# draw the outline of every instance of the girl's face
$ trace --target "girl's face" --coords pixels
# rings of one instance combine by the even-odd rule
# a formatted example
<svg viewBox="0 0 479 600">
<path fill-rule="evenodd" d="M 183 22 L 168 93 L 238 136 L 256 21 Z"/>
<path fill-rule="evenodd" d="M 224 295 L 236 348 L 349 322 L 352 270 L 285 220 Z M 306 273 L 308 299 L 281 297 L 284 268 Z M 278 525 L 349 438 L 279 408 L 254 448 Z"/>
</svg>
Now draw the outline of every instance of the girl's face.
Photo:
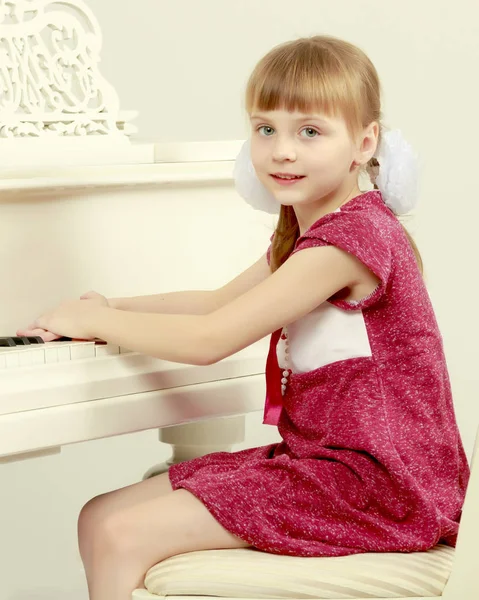
<svg viewBox="0 0 479 600">
<path fill-rule="evenodd" d="M 357 173 L 353 172 L 352 167 L 356 150 L 343 119 L 283 110 L 263 111 L 254 111 L 250 116 L 252 125 L 251 146 L 252 161 L 259 179 L 281 204 L 298 206 L 318 202 L 326 197 L 330 199 L 350 191 L 351 187 L 357 186 Z"/>
</svg>

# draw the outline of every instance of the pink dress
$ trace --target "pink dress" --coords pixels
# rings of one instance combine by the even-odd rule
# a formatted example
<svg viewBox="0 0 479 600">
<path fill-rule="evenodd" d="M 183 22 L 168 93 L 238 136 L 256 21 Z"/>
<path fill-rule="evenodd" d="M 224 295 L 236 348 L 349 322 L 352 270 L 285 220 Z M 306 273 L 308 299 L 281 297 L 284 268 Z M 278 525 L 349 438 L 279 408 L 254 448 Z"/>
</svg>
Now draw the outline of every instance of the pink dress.
<svg viewBox="0 0 479 600">
<path fill-rule="evenodd" d="M 386 207 L 378 190 L 361 194 L 334 212 L 319 219 L 297 241 L 294 253 L 313 246 L 334 245 L 356 256 L 381 280 L 374 292 L 359 302 L 347 302 L 338 294 L 287 328 L 290 373 L 282 396 L 281 383 L 285 341 L 274 332 L 266 369 L 267 393 L 265 423 L 277 424 L 282 442 L 231 453 L 215 453 L 171 466 L 169 474 L 173 489 L 184 488 L 198 497 L 222 526 L 251 545 L 269 553 L 302 556 L 336 556 L 365 552 L 424 551 L 441 542 L 454 546 L 469 475 L 469 469 L 455 417 L 442 340 L 426 288 L 407 239 L 395 215 Z"/>
</svg>

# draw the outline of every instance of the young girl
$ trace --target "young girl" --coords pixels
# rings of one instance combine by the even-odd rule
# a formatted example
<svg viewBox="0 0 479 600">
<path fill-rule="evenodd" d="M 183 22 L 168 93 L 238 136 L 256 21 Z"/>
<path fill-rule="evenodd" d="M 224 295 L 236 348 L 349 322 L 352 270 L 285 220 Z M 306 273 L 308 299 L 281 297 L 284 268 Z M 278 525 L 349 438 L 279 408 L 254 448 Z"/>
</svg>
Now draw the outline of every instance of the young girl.
<svg viewBox="0 0 479 600">
<path fill-rule="evenodd" d="M 266 552 L 300 556 L 337 556 L 363 552 L 424 551 L 441 542 L 454 546 L 469 472 L 455 417 L 441 336 L 422 277 L 418 253 L 380 189 L 362 193 L 357 184 L 360 170 L 377 168 L 375 154 L 381 142 L 380 86 L 375 68 L 360 49 L 334 38 L 323 36 L 297 40 L 275 48 L 259 62 L 248 83 L 246 97 L 251 129 L 250 150 L 256 179 L 247 182 L 238 174 L 239 187 L 250 202 L 273 199 L 281 214 L 269 249 L 261 259 L 223 288 L 212 292 L 186 292 L 108 301 L 94 292 L 80 300 L 67 302 L 36 320 L 32 327 L 48 341 L 59 335 L 85 339 L 97 338 L 167 360 L 204 365 L 226 357 L 272 333 L 266 372 L 268 396 L 264 421 L 278 426 L 282 443 L 231 453 L 215 453 L 170 467 L 169 473 L 96 497 L 83 508 L 79 521 L 79 543 L 92 600 L 129 600 L 132 589 L 143 586 L 144 573 L 154 564 L 170 556 L 195 550 L 252 546 Z"/>
</svg>

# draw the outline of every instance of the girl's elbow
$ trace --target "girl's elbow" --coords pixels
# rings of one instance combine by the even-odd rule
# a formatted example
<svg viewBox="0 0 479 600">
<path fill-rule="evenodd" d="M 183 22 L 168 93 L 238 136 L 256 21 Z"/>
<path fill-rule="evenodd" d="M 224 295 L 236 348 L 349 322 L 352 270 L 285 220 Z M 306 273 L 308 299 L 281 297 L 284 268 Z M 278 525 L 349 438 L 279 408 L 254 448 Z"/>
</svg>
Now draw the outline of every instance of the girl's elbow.
<svg viewBox="0 0 479 600">
<path fill-rule="evenodd" d="M 197 364 L 201 366 L 205 366 L 212 365 L 226 358 L 229 354 L 222 351 L 220 349 L 213 346 L 209 347 L 207 346 L 203 346 L 198 354 L 198 360 Z"/>
<path fill-rule="evenodd" d="M 227 346 L 224 340 L 217 339 L 213 336 L 209 336 L 203 339 L 203 341 L 200 345 L 198 355 L 198 364 L 204 366 L 212 365 L 228 357 L 233 353 Z"/>
<path fill-rule="evenodd" d="M 192 361 L 188 361 L 196 366 L 208 366 L 214 364 L 220 360 L 216 358 L 212 353 L 206 352 L 204 348 L 203 349 L 199 349 L 198 353 L 194 357 Z"/>
</svg>

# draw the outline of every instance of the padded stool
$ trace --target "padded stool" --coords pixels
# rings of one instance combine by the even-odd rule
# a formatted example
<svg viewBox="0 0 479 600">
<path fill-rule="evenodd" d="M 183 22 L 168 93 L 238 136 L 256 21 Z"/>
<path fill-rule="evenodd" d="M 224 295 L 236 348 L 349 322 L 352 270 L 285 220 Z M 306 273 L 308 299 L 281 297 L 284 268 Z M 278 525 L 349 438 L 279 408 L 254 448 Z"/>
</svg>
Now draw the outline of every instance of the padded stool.
<svg viewBox="0 0 479 600">
<path fill-rule="evenodd" d="M 475 557 L 479 535 L 479 467 L 477 463 L 479 433 L 478 429 L 471 466 L 471 475 L 464 504 L 456 548 L 440 544 L 425 552 L 399 553 L 367 553 L 338 557 L 295 557 L 269 554 L 252 548 L 196 551 L 171 557 L 150 568 L 145 577 L 145 589 L 134 590 L 131 600 L 154 600 L 167 596 L 173 600 L 205 600 L 212 596 L 230 600 L 241 598 L 256 599 L 291 599 L 295 598 L 360 600 L 366 598 L 384 599 L 388 598 L 424 600 L 428 598 L 444 598 L 448 600 L 479 600 L 479 564 Z"/>
</svg>

